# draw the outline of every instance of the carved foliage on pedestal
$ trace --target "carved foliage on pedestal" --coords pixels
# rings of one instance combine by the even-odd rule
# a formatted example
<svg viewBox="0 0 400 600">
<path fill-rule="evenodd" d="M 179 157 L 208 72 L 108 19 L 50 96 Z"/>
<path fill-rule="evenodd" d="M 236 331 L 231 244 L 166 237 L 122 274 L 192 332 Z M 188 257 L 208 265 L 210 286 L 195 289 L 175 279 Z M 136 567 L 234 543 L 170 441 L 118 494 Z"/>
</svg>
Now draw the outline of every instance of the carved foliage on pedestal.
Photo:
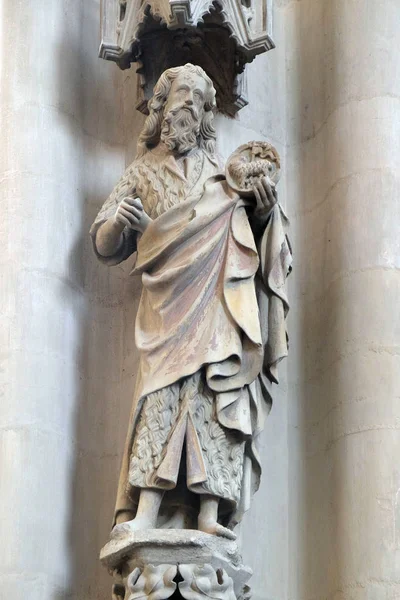
<svg viewBox="0 0 400 600">
<path fill-rule="evenodd" d="M 173 581 L 177 574 L 177 565 L 160 565 L 156 566 L 150 565 L 146 565 L 142 572 L 139 568 L 134 569 L 127 578 L 127 594 L 124 600 L 165 600 L 173 595 L 178 585 Z"/>
<path fill-rule="evenodd" d="M 212 600 L 236 600 L 233 585 L 233 581 L 223 569 L 216 570 L 210 565 L 199 565 L 194 564 L 190 565 L 179 565 L 179 571 L 183 579 L 179 584 L 179 590 L 182 596 L 187 600 L 202 600 L 205 598 Z"/>
<path fill-rule="evenodd" d="M 187 600 L 236 600 L 233 581 L 223 569 L 216 569 L 208 564 L 200 565 L 196 564 L 174 565 L 163 564 L 155 566 L 150 564 L 145 566 L 143 570 L 136 568 L 130 573 L 126 580 L 126 590 L 124 595 L 120 587 L 117 594 L 114 586 L 113 600 L 161 600 L 165 600 L 174 595 L 174 598 L 181 597 Z"/>
</svg>

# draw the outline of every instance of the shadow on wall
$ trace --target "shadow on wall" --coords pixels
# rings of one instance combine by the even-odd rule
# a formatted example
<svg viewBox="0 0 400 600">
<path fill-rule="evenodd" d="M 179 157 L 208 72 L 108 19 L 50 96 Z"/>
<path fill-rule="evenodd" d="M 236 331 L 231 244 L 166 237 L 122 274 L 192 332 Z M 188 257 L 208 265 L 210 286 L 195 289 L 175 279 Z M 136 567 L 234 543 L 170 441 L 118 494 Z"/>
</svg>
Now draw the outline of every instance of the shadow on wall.
<svg viewBox="0 0 400 600">
<path fill-rule="evenodd" d="M 69 564 L 66 568 L 66 583 L 54 599 L 110 600 L 112 579 L 98 561 L 99 550 L 107 540 L 111 524 L 121 454 L 125 439 L 134 385 L 135 359 L 134 352 L 134 322 L 141 281 L 129 276 L 130 264 L 110 269 L 98 263 L 92 251 L 89 230 L 97 212 L 125 169 L 125 134 L 131 130 L 131 121 L 135 115 L 131 73 L 123 75 L 113 63 L 107 63 L 97 57 L 99 20 L 99 6 L 97 2 L 82 2 L 80 28 L 72 41 L 69 31 L 59 49 L 58 64 L 60 103 L 64 101 L 66 95 L 73 96 L 71 104 L 76 107 L 76 113 L 65 119 L 65 126 L 81 149 L 80 180 L 76 202 L 79 214 L 72 217 L 77 235 L 70 253 L 68 269 L 73 272 L 85 298 L 86 310 L 80 315 L 79 336 L 76 348 L 76 378 L 78 382 L 76 393 L 74 425 L 74 463 L 71 468 L 69 513 L 66 524 Z"/>
</svg>

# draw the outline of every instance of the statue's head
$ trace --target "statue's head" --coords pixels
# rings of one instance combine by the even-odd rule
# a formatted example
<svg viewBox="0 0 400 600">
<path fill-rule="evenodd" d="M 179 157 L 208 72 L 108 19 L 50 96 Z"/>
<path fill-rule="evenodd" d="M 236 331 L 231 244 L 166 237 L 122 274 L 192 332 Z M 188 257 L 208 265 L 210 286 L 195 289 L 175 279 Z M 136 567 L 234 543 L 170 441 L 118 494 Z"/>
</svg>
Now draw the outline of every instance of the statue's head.
<svg viewBox="0 0 400 600">
<path fill-rule="evenodd" d="M 142 156 L 146 151 L 163 141 L 170 150 L 183 154 L 196 147 L 201 147 L 211 154 L 215 152 L 216 133 L 213 126 L 214 112 L 216 106 L 215 97 L 216 92 L 211 80 L 202 68 L 188 63 L 186 65 L 166 70 L 159 79 L 154 89 L 153 96 L 148 105 L 149 113 L 138 141 L 138 157 Z"/>
</svg>

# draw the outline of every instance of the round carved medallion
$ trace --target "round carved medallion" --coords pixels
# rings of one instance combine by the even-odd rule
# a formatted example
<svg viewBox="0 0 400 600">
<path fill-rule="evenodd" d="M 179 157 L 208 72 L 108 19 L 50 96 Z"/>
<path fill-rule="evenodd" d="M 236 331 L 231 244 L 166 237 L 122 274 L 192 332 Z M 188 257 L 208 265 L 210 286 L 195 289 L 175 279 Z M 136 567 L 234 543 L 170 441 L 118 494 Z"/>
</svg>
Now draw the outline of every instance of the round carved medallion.
<svg viewBox="0 0 400 600">
<path fill-rule="evenodd" d="M 228 185 L 242 196 L 252 196 L 252 186 L 261 178 L 265 176 L 269 178 L 272 184 L 276 185 L 280 177 L 280 158 L 276 149 L 269 142 L 254 141 L 241 145 L 229 158 L 226 165 L 226 177 Z"/>
</svg>

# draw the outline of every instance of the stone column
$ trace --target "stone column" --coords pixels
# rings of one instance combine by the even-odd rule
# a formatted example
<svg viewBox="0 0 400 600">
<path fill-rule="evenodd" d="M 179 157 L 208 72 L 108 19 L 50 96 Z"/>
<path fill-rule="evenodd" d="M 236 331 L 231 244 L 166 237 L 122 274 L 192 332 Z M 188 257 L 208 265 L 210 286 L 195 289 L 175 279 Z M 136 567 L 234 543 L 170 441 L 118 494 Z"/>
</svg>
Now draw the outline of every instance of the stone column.
<svg viewBox="0 0 400 600">
<path fill-rule="evenodd" d="M 397 0 L 366 1 L 362 0 L 306 0 L 285 2 L 288 116 L 288 197 L 295 250 L 295 266 L 290 293 L 293 309 L 290 320 L 292 343 L 288 372 L 290 377 L 289 482 L 290 489 L 289 598 L 392 600 L 400 595 L 400 471 L 397 460 L 400 454 L 400 349 L 399 293 L 400 151 L 400 92 L 398 39 L 400 32 L 400 6 Z"/>
<path fill-rule="evenodd" d="M 1 509 L 0 594 L 2 598 L 45 600 L 109 597 L 109 583 L 101 596 L 103 570 L 98 564 L 98 552 L 109 529 L 119 458 L 116 447 L 125 434 L 107 424 L 108 437 L 105 442 L 103 413 L 111 410 L 112 403 L 123 414 L 119 391 L 126 383 L 119 355 L 130 350 L 120 333 L 129 329 L 124 322 L 124 286 L 118 284 L 118 273 L 99 275 L 83 257 L 91 257 L 87 230 L 100 205 L 125 167 L 125 160 L 124 83 L 127 79 L 114 66 L 97 59 L 99 36 L 99 1 L 25 2 L 4 0 L 0 12 L 1 82 L 0 162 L 1 204 L 0 232 L 2 248 L 0 258 L 1 319 L 0 482 Z M 98 372 L 111 382 L 107 391 Z M 92 294 L 91 280 L 96 279 L 96 294 Z M 97 380 L 90 366 L 96 364 Z M 126 395 L 127 413 L 131 399 Z"/>
</svg>

